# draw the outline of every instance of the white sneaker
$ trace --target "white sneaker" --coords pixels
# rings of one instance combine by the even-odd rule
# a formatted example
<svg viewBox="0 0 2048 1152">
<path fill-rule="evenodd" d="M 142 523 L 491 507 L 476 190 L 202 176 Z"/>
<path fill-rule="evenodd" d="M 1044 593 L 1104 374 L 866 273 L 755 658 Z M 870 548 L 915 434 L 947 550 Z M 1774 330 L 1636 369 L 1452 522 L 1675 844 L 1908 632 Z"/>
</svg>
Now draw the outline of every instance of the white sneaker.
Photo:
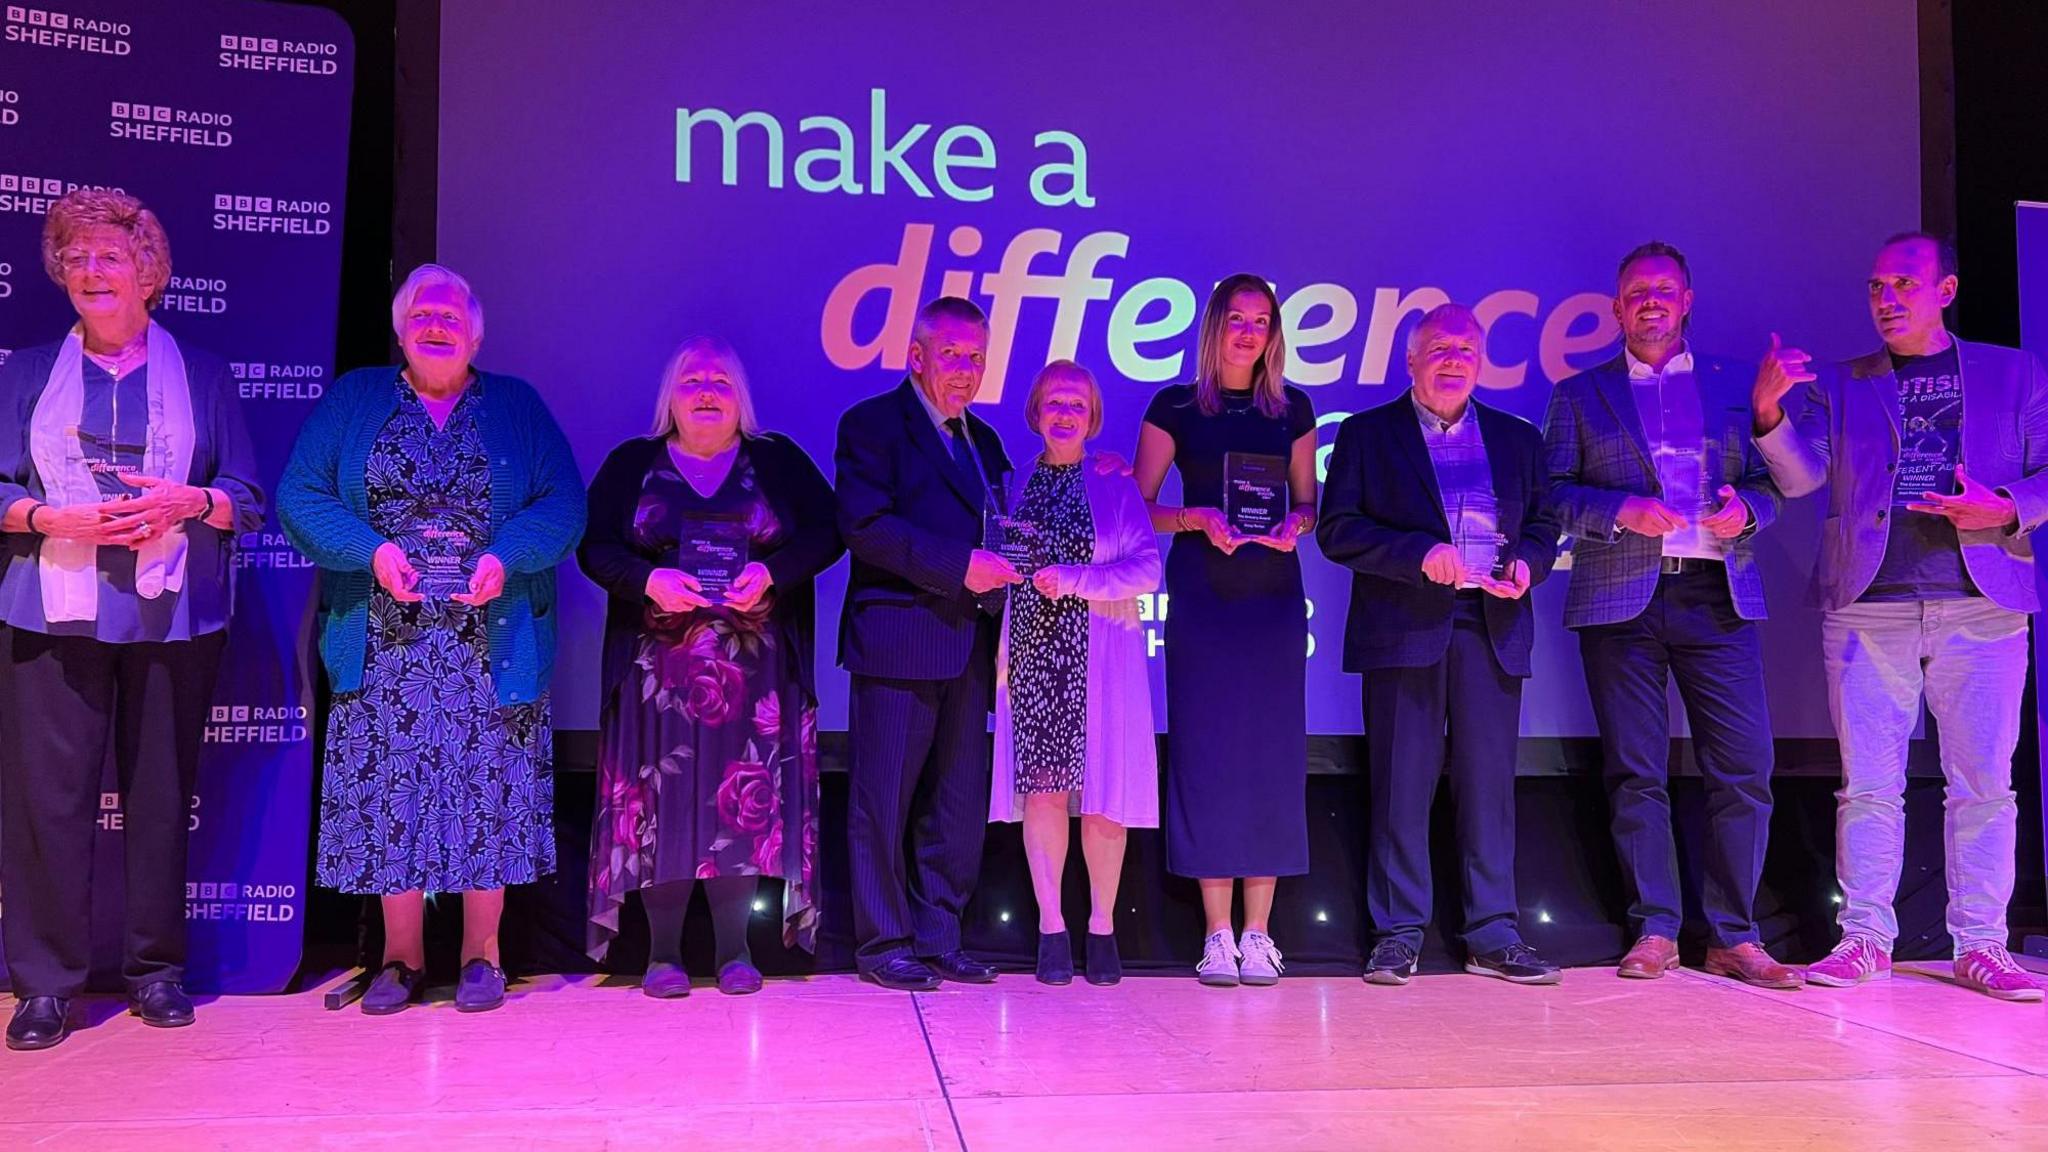
<svg viewBox="0 0 2048 1152">
<path fill-rule="evenodd" d="M 1239 949 L 1242 960 L 1239 980 L 1246 985 L 1267 986 L 1277 983 L 1283 970 L 1282 955 L 1269 936 L 1262 932 L 1246 931 L 1239 942 Z"/>
<path fill-rule="evenodd" d="M 1239 954 L 1228 928 L 1211 933 L 1205 940 L 1203 957 L 1197 967 L 1198 981 L 1205 985 L 1219 987 L 1235 987 L 1240 981 L 1238 962 Z"/>
</svg>

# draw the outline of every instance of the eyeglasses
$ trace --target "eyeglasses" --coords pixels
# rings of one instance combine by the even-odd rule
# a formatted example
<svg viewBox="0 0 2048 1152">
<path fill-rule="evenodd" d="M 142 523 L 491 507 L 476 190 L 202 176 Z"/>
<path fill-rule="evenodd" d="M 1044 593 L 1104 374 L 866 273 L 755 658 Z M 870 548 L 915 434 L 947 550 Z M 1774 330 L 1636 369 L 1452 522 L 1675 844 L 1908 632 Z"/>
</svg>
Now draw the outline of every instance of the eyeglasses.
<svg viewBox="0 0 2048 1152">
<path fill-rule="evenodd" d="M 92 252 L 77 248 L 67 248 L 58 253 L 60 267 L 67 272 L 81 271 L 91 264 L 108 271 L 116 271 L 130 267 L 131 259 L 127 252 L 116 249 L 103 250 Z"/>
</svg>

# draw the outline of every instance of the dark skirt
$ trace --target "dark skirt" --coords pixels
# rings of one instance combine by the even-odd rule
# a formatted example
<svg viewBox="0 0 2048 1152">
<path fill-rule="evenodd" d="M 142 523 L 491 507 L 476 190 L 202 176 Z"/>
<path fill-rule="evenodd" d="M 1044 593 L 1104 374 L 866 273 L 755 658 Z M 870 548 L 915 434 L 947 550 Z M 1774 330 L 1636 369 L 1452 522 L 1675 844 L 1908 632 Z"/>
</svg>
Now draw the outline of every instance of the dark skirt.
<svg viewBox="0 0 2048 1152">
<path fill-rule="evenodd" d="M 1299 557 L 1250 543 L 1226 557 L 1199 534 L 1182 533 L 1175 540 L 1167 562 L 1166 669 L 1169 755 L 1166 773 L 1167 865 L 1173 874 L 1198 878 L 1297 875 L 1309 868 L 1305 803 L 1307 759 L 1305 689 L 1307 626 Z"/>
</svg>

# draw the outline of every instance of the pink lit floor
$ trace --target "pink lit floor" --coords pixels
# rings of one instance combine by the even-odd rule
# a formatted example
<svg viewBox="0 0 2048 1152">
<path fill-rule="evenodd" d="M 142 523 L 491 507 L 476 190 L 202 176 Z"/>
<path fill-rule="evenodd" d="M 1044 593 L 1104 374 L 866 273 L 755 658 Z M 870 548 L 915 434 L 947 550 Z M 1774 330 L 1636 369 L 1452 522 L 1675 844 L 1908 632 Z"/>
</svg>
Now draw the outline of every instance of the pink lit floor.
<svg viewBox="0 0 2048 1152">
<path fill-rule="evenodd" d="M 1522 988 L 1469 976 L 1422 977 L 1404 990 L 1369 987 L 1354 979 L 1290 979 L 1271 989 L 1206 990 L 1187 978 L 1131 978 L 1118 988 L 1043 988 L 1025 976 L 911 997 L 838 977 L 773 982 L 755 998 L 724 998 L 702 984 L 686 1002 L 650 1002 L 627 983 L 545 977 L 518 985 L 503 1011 L 464 1017 L 442 999 L 387 1020 L 321 1010 L 317 993 L 203 1003 L 197 1027 L 154 1033 L 101 1000 L 89 1008 L 97 1024 L 44 1054 L 0 1052 L 0 1148 L 187 1149 L 529 1148 L 1118 1150 L 1267 1149 L 1708 1150 L 2048 1148 L 2048 1016 L 2041 1005 L 2003 1005 L 1948 985 L 1936 967 L 1854 991 L 1762 992 L 1689 971 L 1655 983 L 1620 981 L 1607 969 L 1573 969 L 1556 988 Z"/>
</svg>

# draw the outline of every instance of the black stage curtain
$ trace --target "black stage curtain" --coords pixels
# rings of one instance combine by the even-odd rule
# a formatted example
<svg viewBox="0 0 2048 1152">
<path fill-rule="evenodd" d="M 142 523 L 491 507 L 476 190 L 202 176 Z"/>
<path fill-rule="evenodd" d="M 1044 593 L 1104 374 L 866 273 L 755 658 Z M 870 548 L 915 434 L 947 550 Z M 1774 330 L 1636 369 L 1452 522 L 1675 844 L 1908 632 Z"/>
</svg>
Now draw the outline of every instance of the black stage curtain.
<svg viewBox="0 0 2048 1152">
<path fill-rule="evenodd" d="M 1607 799 L 1596 775 L 1524 775 L 1518 782 L 1518 878 L 1524 938 L 1565 965 L 1613 964 L 1627 947 L 1626 902 L 1609 833 Z M 1292 975 L 1350 975 L 1359 972 L 1371 938 L 1364 911 L 1366 780 L 1355 773 L 1318 773 L 1308 780 L 1312 873 L 1280 881 L 1272 930 Z M 1771 843 L 1757 909 L 1765 942 L 1782 961 L 1810 962 L 1834 942 L 1834 780 L 1796 774 L 1777 779 Z M 515 973 L 600 971 L 583 953 L 585 888 L 595 777 L 587 771 L 564 771 L 557 778 L 558 873 L 509 894 L 502 939 L 506 967 Z M 1155 829 L 1131 832 L 1118 912 L 1119 943 L 1128 970 L 1189 974 L 1201 948 L 1203 923 L 1196 883 L 1165 873 L 1163 835 Z M 824 776 L 820 852 L 822 920 L 816 958 L 783 947 L 778 926 L 779 881 L 763 880 L 764 911 L 753 918 L 751 944 L 756 963 L 769 975 L 851 971 L 852 947 L 844 843 L 846 778 L 830 771 Z M 1906 863 L 1897 903 L 1902 932 L 1896 954 L 1900 960 L 1947 959 L 1941 780 L 1918 775 L 1909 782 Z M 980 888 L 968 914 L 968 948 L 1017 971 L 1028 971 L 1036 951 L 1036 918 L 1018 825 L 1000 825 L 988 831 Z M 309 975 L 376 956 L 380 946 L 376 913 L 354 898 L 317 891 L 309 910 Z M 1424 971 L 1456 971 L 1464 956 L 1444 927 L 1458 920 L 1458 879 L 1447 797 L 1441 794 L 1433 818 L 1436 914 L 1423 954 Z M 2019 881 L 2011 919 L 2016 939 L 2048 922 L 2044 909 L 2038 776 L 2025 766 L 2014 773 L 2021 800 Z M 1696 776 L 1672 780 L 1689 918 L 1696 919 L 1697 846 L 1703 834 L 1703 796 Z M 631 978 L 643 968 L 646 949 L 645 924 L 630 901 L 605 970 Z M 444 898 L 430 917 L 434 975 L 453 979 L 460 901 Z M 699 976 L 712 973 L 711 924 L 699 898 L 686 928 L 685 961 Z M 1065 909 L 1070 931 L 1083 931 L 1089 897 L 1076 833 L 1066 874 Z M 1699 964 L 1706 943 L 1691 925 L 1680 942 L 1687 963 Z"/>
</svg>

